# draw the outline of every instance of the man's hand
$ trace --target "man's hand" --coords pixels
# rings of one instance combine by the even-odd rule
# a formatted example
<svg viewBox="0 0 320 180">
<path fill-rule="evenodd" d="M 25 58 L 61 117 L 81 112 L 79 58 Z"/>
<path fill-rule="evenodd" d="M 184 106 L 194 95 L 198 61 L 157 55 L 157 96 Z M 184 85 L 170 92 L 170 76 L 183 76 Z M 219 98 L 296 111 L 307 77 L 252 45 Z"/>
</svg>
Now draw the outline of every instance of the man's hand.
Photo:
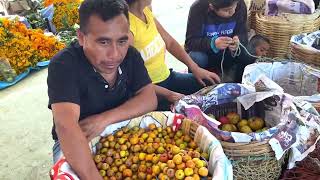
<svg viewBox="0 0 320 180">
<path fill-rule="evenodd" d="M 219 37 L 215 40 L 215 44 L 216 48 L 221 49 L 219 50 L 223 50 L 227 48 L 227 46 L 228 48 L 231 43 L 232 45 L 233 40 L 232 38 L 224 36 L 220 37 Z"/>
<path fill-rule="evenodd" d="M 166 97 L 169 102 L 174 103 L 181 99 L 184 95 L 180 93 L 171 91 L 169 95 Z"/>
<path fill-rule="evenodd" d="M 80 121 L 79 124 L 85 136 L 87 137 L 88 141 L 90 141 L 94 138 L 100 135 L 103 131 L 107 125 L 106 125 L 104 120 L 103 122 L 103 117 L 99 114 L 97 114 L 88 117 Z"/>
<path fill-rule="evenodd" d="M 200 84 L 205 87 L 206 86 L 208 85 L 202 80 L 206 80 L 208 81 L 212 84 L 215 84 L 220 82 L 220 79 L 218 75 L 214 73 L 199 67 L 198 65 L 195 69 L 191 69 L 192 72 L 195 77 Z"/>
<path fill-rule="evenodd" d="M 233 42 L 229 45 L 229 50 L 233 52 L 236 51 L 239 46 L 240 41 L 238 37 L 239 36 L 234 36 L 232 39 Z"/>
</svg>

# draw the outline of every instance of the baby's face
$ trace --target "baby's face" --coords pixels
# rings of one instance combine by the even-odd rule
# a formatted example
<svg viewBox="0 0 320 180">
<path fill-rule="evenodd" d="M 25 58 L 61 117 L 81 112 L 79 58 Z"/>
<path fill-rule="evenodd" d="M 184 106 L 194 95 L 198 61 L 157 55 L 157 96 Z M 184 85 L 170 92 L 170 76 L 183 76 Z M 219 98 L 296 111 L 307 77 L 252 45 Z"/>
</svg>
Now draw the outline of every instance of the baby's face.
<svg viewBox="0 0 320 180">
<path fill-rule="evenodd" d="M 255 48 L 256 56 L 267 56 L 268 53 L 270 48 L 270 44 L 267 43 L 267 42 L 263 42 L 261 43 Z"/>
</svg>

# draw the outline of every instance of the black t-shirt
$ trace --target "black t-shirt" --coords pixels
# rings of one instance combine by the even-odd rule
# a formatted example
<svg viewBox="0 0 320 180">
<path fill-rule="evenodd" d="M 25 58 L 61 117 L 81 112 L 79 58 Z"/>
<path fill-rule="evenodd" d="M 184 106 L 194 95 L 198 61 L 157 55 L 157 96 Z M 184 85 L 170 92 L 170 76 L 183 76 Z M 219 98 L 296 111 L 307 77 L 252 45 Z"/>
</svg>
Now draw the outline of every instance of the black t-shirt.
<svg viewBox="0 0 320 180">
<path fill-rule="evenodd" d="M 192 5 L 189 12 L 186 35 L 185 47 L 188 52 L 192 51 L 211 52 L 210 42 L 212 37 L 216 35 L 219 37 L 222 36 L 227 36 L 232 37 L 237 35 L 242 43 L 246 45 L 248 41 L 247 26 L 247 9 L 244 0 L 239 0 L 235 12 L 233 16 L 229 18 L 224 18 L 220 17 L 215 13 L 209 9 L 209 4 L 208 0 L 196 0 Z"/>
<path fill-rule="evenodd" d="M 77 104 L 80 106 L 80 120 L 92 115 L 104 112 L 122 104 L 135 94 L 139 90 L 151 82 L 144 64 L 144 62 L 139 52 L 131 46 L 129 48 L 126 56 L 118 69 L 118 76 L 115 85 L 111 88 L 101 75 L 97 72 L 89 62 L 84 54 L 83 49 L 77 41 L 61 51 L 55 56 L 52 59 L 48 69 L 48 78 L 47 78 L 49 102 L 49 107 L 51 110 L 51 104 L 62 102 L 69 102 Z M 52 131 L 53 140 L 57 140 L 57 136 L 54 125 Z"/>
</svg>

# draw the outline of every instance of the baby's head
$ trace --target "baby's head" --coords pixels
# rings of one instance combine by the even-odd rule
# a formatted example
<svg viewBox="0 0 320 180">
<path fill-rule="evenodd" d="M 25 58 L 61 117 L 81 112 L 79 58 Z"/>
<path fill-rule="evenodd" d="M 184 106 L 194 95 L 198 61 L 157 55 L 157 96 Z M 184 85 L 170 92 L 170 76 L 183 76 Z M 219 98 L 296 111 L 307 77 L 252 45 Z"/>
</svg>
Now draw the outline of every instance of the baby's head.
<svg viewBox="0 0 320 180">
<path fill-rule="evenodd" d="M 267 38 L 261 35 L 254 35 L 250 40 L 248 45 L 248 49 L 251 54 L 258 56 L 267 56 L 268 53 L 270 48 L 270 40 Z"/>
</svg>

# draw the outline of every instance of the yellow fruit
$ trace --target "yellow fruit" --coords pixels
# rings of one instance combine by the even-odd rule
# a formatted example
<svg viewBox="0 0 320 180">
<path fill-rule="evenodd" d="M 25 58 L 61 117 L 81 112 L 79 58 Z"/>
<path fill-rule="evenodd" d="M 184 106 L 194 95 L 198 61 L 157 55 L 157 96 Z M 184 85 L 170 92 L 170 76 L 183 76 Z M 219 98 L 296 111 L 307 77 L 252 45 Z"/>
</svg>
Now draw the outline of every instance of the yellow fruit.
<svg viewBox="0 0 320 180">
<path fill-rule="evenodd" d="M 199 175 L 205 177 L 209 176 L 208 175 L 208 169 L 205 167 L 201 167 L 198 171 Z"/>
<path fill-rule="evenodd" d="M 244 119 L 243 119 L 239 121 L 237 125 L 238 129 L 239 129 L 243 126 L 248 125 L 248 120 Z"/>
<path fill-rule="evenodd" d="M 186 163 L 186 166 L 189 168 L 195 168 L 195 164 L 192 160 L 188 160 Z"/>
<path fill-rule="evenodd" d="M 117 131 L 115 135 L 117 135 L 115 136 L 120 138 L 123 134 L 124 134 L 122 130 L 118 131 Z"/>
<path fill-rule="evenodd" d="M 176 166 L 178 170 L 179 169 L 184 170 L 186 168 L 186 164 L 184 163 L 182 163 Z"/>
<path fill-rule="evenodd" d="M 151 124 L 149 124 L 148 127 L 150 130 L 153 130 L 157 128 L 155 124 L 153 123 Z"/>
<path fill-rule="evenodd" d="M 195 163 L 195 164 L 197 168 L 201 168 L 204 167 L 205 164 L 204 164 L 202 160 L 197 160 Z"/>
<path fill-rule="evenodd" d="M 243 126 L 240 128 L 240 132 L 245 133 L 251 133 L 252 131 L 250 127 L 246 125 L 244 126 Z"/>
<path fill-rule="evenodd" d="M 267 129 L 269 128 L 265 127 L 261 130 L 264 131 L 269 130 Z"/>
<path fill-rule="evenodd" d="M 176 146 L 173 146 L 172 149 L 172 153 L 175 155 L 179 153 L 180 152 L 180 148 Z"/>
<path fill-rule="evenodd" d="M 183 170 L 177 170 L 175 173 L 175 177 L 180 180 L 180 179 L 184 179 L 185 175 Z"/>
<path fill-rule="evenodd" d="M 152 169 L 153 174 L 157 175 L 160 174 L 160 167 L 158 165 L 154 165 L 153 164 Z"/>
<path fill-rule="evenodd" d="M 185 168 L 184 171 L 185 176 L 190 176 L 194 174 L 192 173 L 194 173 L 192 168 Z"/>
<path fill-rule="evenodd" d="M 237 113 L 233 112 L 229 112 L 231 113 L 228 113 L 226 117 L 228 118 L 230 123 L 235 125 L 239 122 L 240 118 L 240 117 Z"/>
<path fill-rule="evenodd" d="M 195 174 L 192 176 L 193 180 L 200 180 L 200 176 L 197 174 Z"/>
<path fill-rule="evenodd" d="M 264 124 L 264 120 L 258 117 L 254 118 L 250 118 L 250 119 L 248 123 L 251 129 L 255 131 L 263 128 L 265 123 Z"/>
<path fill-rule="evenodd" d="M 147 133 L 143 133 L 141 136 L 143 140 L 146 140 L 147 139 L 149 135 Z"/>
<path fill-rule="evenodd" d="M 224 131 L 233 132 L 237 131 L 237 129 L 235 125 L 233 124 L 224 124 L 221 129 Z"/>
<path fill-rule="evenodd" d="M 174 169 L 175 168 L 175 164 L 173 160 L 168 160 L 167 162 L 167 166 L 170 168 Z"/>
<path fill-rule="evenodd" d="M 136 136 L 132 136 L 134 137 L 130 138 L 130 141 L 131 145 L 135 145 L 138 144 L 139 140 L 140 139 Z"/>
<path fill-rule="evenodd" d="M 201 157 L 206 158 L 204 159 L 209 160 L 209 156 L 208 153 L 203 152 L 202 154 L 201 152 Z"/>
<path fill-rule="evenodd" d="M 148 161 L 152 161 L 154 156 L 153 154 L 148 154 L 145 156 L 145 160 Z"/>
<path fill-rule="evenodd" d="M 104 170 L 100 170 L 99 172 L 102 177 L 106 176 L 106 171 Z"/>
<path fill-rule="evenodd" d="M 174 155 L 173 159 L 172 159 L 175 164 L 178 165 L 182 163 L 182 156 L 179 154 L 175 155 Z"/>
<path fill-rule="evenodd" d="M 189 135 L 185 135 L 183 139 L 185 142 L 189 143 L 191 141 L 191 137 Z"/>
<path fill-rule="evenodd" d="M 145 159 L 146 155 L 145 153 L 139 153 L 139 160 L 142 161 Z"/>
</svg>

